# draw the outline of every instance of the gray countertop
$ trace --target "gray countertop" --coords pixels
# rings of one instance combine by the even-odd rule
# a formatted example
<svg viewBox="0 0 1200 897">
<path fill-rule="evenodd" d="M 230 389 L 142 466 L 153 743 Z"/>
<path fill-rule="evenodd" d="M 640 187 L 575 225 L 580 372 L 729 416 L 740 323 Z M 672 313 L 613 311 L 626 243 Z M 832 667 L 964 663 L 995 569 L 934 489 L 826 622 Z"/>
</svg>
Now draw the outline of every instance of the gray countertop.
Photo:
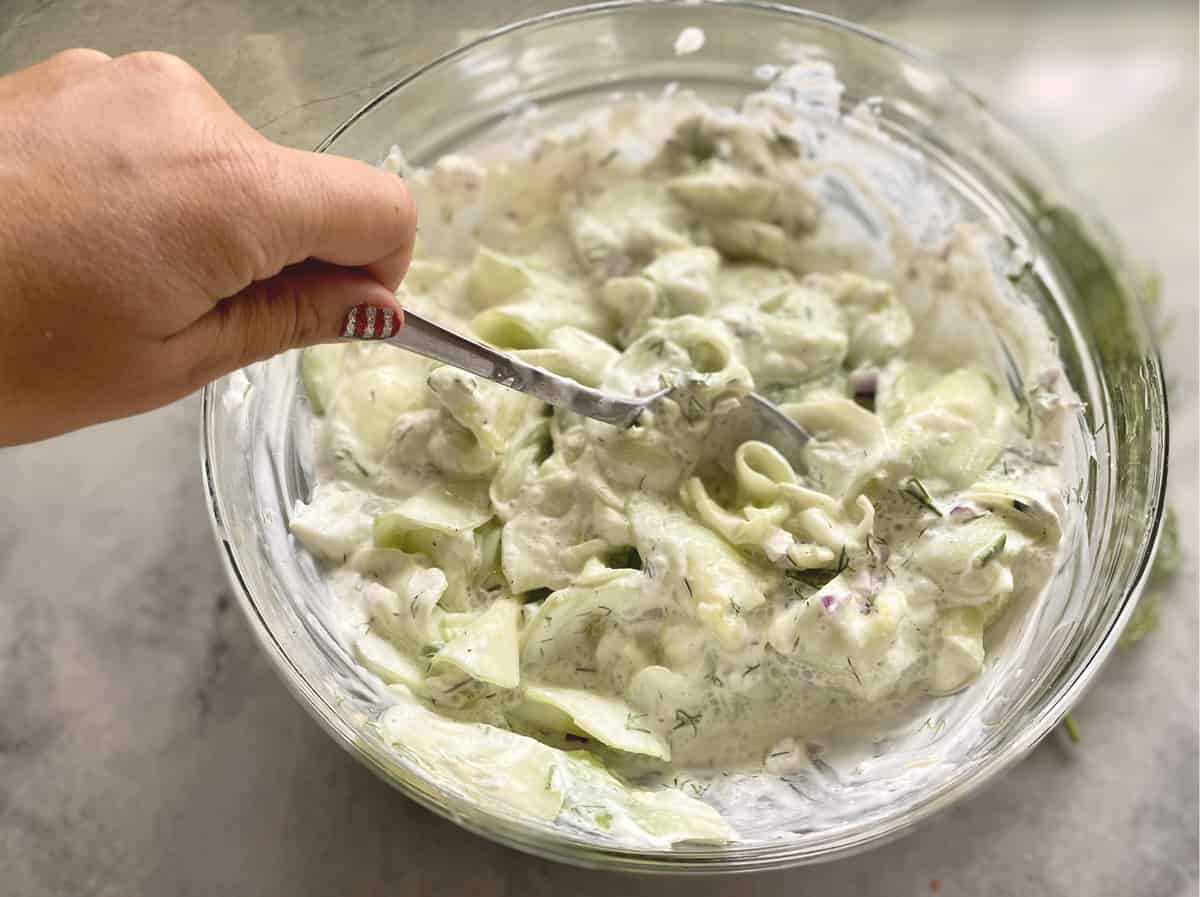
<svg viewBox="0 0 1200 897">
<path fill-rule="evenodd" d="M 198 403 L 195 397 L 151 414 L 0 453 L 0 887 L 5 895 L 479 895 L 605 894 L 856 895 L 1172 897 L 1197 894 L 1197 147 L 1196 5 L 915 3 L 849 2 L 837 8 L 942 54 L 964 78 L 1055 153 L 1135 254 L 1161 271 L 1165 288 L 1164 350 L 1172 389 L 1171 490 L 1184 537 L 1186 563 L 1163 597 L 1163 625 L 1136 647 L 1116 653 L 1076 712 L 1084 740 L 1076 747 L 1055 736 L 990 787 L 896 842 L 861 857 L 824 866 L 737 879 L 646 880 L 582 871 L 526 857 L 465 833 L 388 789 L 332 743 L 288 695 L 239 616 L 218 560 L 204 506 L 198 467 Z M 277 140 L 308 147 L 396 73 L 490 26 L 551 7 L 546 3 L 271 0 L 5 0 L 0 5 L 0 72 L 19 68 L 68 45 L 92 45 L 114 54 L 140 48 L 171 49 L 192 61 L 247 119 Z"/>
</svg>

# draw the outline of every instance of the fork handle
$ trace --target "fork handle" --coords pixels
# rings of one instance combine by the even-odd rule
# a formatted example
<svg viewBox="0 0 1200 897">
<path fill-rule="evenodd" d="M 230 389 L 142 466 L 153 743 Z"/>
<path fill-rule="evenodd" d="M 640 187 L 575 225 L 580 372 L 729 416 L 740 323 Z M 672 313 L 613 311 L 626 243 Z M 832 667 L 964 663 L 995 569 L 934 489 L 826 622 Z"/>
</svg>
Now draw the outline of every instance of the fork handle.
<svg viewBox="0 0 1200 897">
<path fill-rule="evenodd" d="M 618 426 L 630 426 L 642 409 L 643 403 L 611 396 L 527 363 L 437 324 L 407 309 L 403 313 L 402 322 L 397 328 L 395 314 L 389 310 L 360 305 L 350 311 L 341 337 L 342 341 L 382 341 L 471 373 L 501 385 L 533 396 L 543 402 Z"/>
</svg>

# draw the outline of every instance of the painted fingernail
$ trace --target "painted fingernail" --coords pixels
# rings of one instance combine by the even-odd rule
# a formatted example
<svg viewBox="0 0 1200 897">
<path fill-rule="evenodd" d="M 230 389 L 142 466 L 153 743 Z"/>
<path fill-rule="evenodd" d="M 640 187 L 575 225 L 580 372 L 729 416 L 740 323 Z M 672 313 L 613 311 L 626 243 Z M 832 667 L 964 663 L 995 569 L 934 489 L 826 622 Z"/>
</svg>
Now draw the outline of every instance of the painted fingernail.
<svg viewBox="0 0 1200 897">
<path fill-rule="evenodd" d="M 388 339 L 398 331 L 397 315 L 392 308 L 380 308 L 367 304 L 353 307 L 349 312 L 341 335 L 346 338 L 371 339 Z"/>
</svg>

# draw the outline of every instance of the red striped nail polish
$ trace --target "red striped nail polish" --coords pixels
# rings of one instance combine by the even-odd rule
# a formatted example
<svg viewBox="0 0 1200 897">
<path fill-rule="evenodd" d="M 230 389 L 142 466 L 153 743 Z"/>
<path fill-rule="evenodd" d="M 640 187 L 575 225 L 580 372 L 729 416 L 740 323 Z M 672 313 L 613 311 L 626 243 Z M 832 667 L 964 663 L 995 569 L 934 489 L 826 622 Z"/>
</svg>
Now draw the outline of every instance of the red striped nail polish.
<svg viewBox="0 0 1200 897">
<path fill-rule="evenodd" d="M 346 318 L 341 337 L 371 340 L 388 339 L 398 331 L 397 317 L 395 311 L 389 308 L 378 308 L 366 303 L 352 308 Z"/>
</svg>

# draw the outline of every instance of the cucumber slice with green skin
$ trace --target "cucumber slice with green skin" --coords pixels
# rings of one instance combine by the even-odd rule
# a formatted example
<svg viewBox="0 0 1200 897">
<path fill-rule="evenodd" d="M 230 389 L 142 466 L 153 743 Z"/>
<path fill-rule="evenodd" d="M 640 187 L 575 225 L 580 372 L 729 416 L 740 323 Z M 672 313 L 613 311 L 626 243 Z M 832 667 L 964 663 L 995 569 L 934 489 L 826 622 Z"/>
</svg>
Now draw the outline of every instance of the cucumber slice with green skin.
<svg viewBox="0 0 1200 897">
<path fill-rule="evenodd" d="M 957 487 L 968 486 L 979 478 L 995 460 L 1004 446 L 1011 416 L 993 379 L 983 371 L 972 368 L 960 368 L 942 377 L 906 402 L 905 415 L 892 430 L 893 440 L 909 456 L 918 475 L 939 480 Z"/>
<path fill-rule="evenodd" d="M 709 247 L 695 247 L 667 252 L 661 255 L 644 270 L 644 276 L 660 286 L 669 301 L 671 315 L 707 313 L 714 303 L 713 284 L 720 265 L 719 253 Z"/>
<path fill-rule="evenodd" d="M 568 797 L 563 811 L 579 817 L 589 825 L 633 841 L 662 845 L 690 842 L 722 843 L 734 839 L 737 835 L 714 808 L 674 787 L 652 790 L 631 787 L 608 771 L 601 761 L 586 751 L 571 751 L 562 755 L 556 779 Z"/>
<path fill-rule="evenodd" d="M 415 688 L 423 681 L 424 676 L 417 663 L 399 649 L 389 640 L 380 635 L 372 629 L 358 639 L 354 646 L 356 658 L 369 670 L 377 675 L 387 684 L 398 683 Z"/>
<path fill-rule="evenodd" d="M 315 414 L 323 415 L 331 399 L 342 369 L 343 360 L 347 346 L 343 344 L 328 344 L 309 347 L 303 351 L 301 361 L 301 372 L 302 382 L 310 404 Z"/>
<path fill-rule="evenodd" d="M 476 679 L 504 688 L 516 688 L 520 679 L 519 646 L 518 626 L 521 612 L 519 603 L 510 599 L 501 599 L 496 601 L 464 627 L 462 631 L 435 655 L 433 664 L 449 664 Z"/>
<path fill-rule="evenodd" d="M 514 300 L 522 293 L 534 286 L 534 276 L 528 267 L 518 259 L 481 246 L 475 254 L 467 281 L 467 290 L 472 303 L 481 308 L 487 308 Z"/>
<path fill-rule="evenodd" d="M 743 647 L 748 631 L 742 615 L 750 612 L 765 602 L 765 593 L 771 587 L 774 572 L 743 557 L 720 537 L 682 511 L 653 498 L 635 495 L 630 501 L 627 513 L 634 524 L 638 551 L 648 563 L 662 562 L 671 575 L 679 577 L 678 599 L 691 608 L 696 618 L 730 650 L 737 650 Z"/>
<path fill-rule="evenodd" d="M 452 534 L 470 532 L 486 523 L 493 515 L 486 490 L 483 486 L 471 483 L 438 483 L 430 485 L 396 505 L 394 509 L 379 515 L 375 522 L 376 540 L 385 545 L 402 533 L 423 530 Z"/>
<path fill-rule="evenodd" d="M 532 686 L 525 689 L 526 702 L 536 706 L 526 708 L 532 721 L 545 727 L 589 736 L 612 748 L 629 753 L 640 754 L 664 760 L 670 760 L 670 747 L 663 737 L 641 724 L 636 724 L 638 714 L 627 704 L 618 698 L 596 694 L 579 689 L 538 686 Z"/>
<path fill-rule="evenodd" d="M 768 180 L 746 173 L 731 165 L 715 160 L 710 160 L 697 170 L 669 181 L 668 188 L 674 196 L 695 212 L 705 216 L 724 218 L 735 216 L 756 219 L 767 219 L 779 198 L 780 186 Z"/>
<path fill-rule="evenodd" d="M 308 550 L 321 557 L 342 563 L 372 535 L 372 516 L 364 509 L 365 495 L 360 491 L 339 486 L 335 484 L 318 484 L 308 504 L 298 503 L 290 525 L 290 530 Z"/>
<path fill-rule="evenodd" d="M 332 426 L 347 432 L 353 436 L 359 450 L 352 452 L 364 464 L 377 464 L 385 452 L 392 427 L 403 413 L 420 407 L 425 403 L 426 393 L 423 378 L 418 379 L 411 368 L 391 365 L 360 370 L 341 383 L 328 407 L 327 416 Z"/>
<path fill-rule="evenodd" d="M 845 312 L 849 325 L 849 345 L 846 361 L 852 367 L 866 363 L 882 365 L 902 351 L 913 336 L 913 325 L 909 314 L 897 298 L 893 287 L 888 283 L 849 273 L 831 276 L 819 275 L 808 278 L 805 282 L 814 288 L 828 293 Z"/>
<path fill-rule="evenodd" d="M 608 336 L 610 328 L 607 314 L 593 306 L 574 301 L 570 298 L 549 293 L 534 299 L 490 307 L 481 312 L 472 319 L 470 326 L 475 335 L 497 348 L 508 350 L 525 350 L 551 347 L 550 334 L 563 326 L 573 326 L 602 337 Z"/>
<path fill-rule="evenodd" d="M 432 290 L 453 273 L 451 268 L 443 264 L 414 258 L 404 278 L 403 286 L 407 291 L 420 293 L 427 292 Z"/>
<path fill-rule="evenodd" d="M 467 723 L 445 718 L 418 703 L 407 688 L 397 685 L 390 689 L 397 702 L 385 711 L 376 725 L 382 738 L 395 745 L 407 756 L 414 756 L 433 766 L 440 780 L 447 780 L 470 799 L 494 811 L 548 822 L 558 816 L 564 800 L 556 772 L 564 753 L 527 737 L 481 723 Z"/>
</svg>

